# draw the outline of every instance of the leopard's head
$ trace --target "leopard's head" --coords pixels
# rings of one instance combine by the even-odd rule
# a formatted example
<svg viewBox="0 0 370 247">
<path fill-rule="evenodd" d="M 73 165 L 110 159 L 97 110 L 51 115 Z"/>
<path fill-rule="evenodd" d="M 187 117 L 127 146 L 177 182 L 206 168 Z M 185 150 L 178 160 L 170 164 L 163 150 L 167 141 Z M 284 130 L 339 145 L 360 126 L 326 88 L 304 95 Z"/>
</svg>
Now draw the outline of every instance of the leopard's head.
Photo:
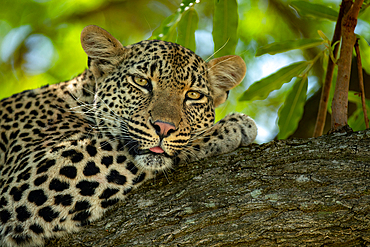
<svg viewBox="0 0 370 247">
<path fill-rule="evenodd" d="M 93 110 L 96 124 L 101 132 L 124 142 L 128 151 L 135 158 L 137 165 L 144 169 L 157 170 L 162 170 L 171 166 L 180 152 L 186 152 L 186 148 L 198 134 L 212 126 L 214 122 L 214 108 L 221 104 L 227 99 L 228 91 L 240 83 L 246 72 L 245 62 L 238 56 L 227 56 L 214 59 L 206 62 L 191 51 L 177 44 L 163 41 L 153 40 L 144 41 L 125 47 L 108 32 L 97 26 L 88 26 L 82 31 L 81 38 L 82 45 L 89 58 L 89 70 L 93 73 L 95 82 L 95 97 Z"/>
</svg>

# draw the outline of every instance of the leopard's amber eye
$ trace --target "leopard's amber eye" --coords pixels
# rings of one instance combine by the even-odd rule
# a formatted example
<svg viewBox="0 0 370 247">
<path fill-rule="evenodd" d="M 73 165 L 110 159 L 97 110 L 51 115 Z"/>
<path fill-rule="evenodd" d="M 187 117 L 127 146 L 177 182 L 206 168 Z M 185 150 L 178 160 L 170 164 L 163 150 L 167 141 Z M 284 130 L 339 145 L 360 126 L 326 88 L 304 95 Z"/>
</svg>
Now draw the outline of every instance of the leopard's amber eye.
<svg viewBox="0 0 370 247">
<path fill-rule="evenodd" d="M 140 86 L 144 87 L 145 86 L 148 84 L 148 80 L 145 79 L 140 77 L 133 76 L 133 81 Z"/>
<path fill-rule="evenodd" d="M 187 98 L 194 100 L 200 99 L 202 96 L 202 94 L 198 92 L 194 91 L 190 91 L 186 93 Z"/>
</svg>

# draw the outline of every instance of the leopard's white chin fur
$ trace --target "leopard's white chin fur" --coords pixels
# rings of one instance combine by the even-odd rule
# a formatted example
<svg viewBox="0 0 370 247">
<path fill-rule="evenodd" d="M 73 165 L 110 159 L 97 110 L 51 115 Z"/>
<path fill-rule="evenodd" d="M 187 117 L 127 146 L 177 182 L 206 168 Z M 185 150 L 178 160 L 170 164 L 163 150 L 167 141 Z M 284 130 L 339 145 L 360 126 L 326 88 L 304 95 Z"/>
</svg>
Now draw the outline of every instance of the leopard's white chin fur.
<svg viewBox="0 0 370 247">
<path fill-rule="evenodd" d="M 159 154 L 155 154 L 149 153 L 150 154 L 137 155 L 135 158 L 135 162 L 137 167 L 144 170 L 155 171 L 162 171 L 168 169 L 172 167 L 174 163 L 173 159 L 164 155 Z"/>
</svg>

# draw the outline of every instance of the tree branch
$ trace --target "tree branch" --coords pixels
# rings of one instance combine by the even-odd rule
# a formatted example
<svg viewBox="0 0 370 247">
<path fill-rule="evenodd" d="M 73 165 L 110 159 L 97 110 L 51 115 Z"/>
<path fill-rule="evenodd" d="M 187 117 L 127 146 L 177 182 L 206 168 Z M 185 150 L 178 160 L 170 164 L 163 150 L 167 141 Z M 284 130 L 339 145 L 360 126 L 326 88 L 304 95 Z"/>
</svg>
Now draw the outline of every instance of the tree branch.
<svg viewBox="0 0 370 247">
<path fill-rule="evenodd" d="M 330 56 L 329 57 L 324 84 L 323 84 L 320 102 L 317 117 L 314 132 L 312 136 L 317 137 L 322 135 L 325 124 L 327 112 L 327 106 L 329 98 L 330 91 L 334 69 L 336 64 L 332 60 Z M 340 40 L 341 36 L 341 28 L 343 16 L 347 13 L 353 3 L 347 1 L 343 1 L 341 5 L 334 32 L 331 44 L 332 47 L 336 42 Z M 336 45 L 333 50 L 333 55 L 336 59 L 339 49 L 339 45 Z"/>
<path fill-rule="evenodd" d="M 343 19 L 342 24 L 342 43 L 341 48 L 340 57 L 338 61 L 338 74 L 337 79 L 332 106 L 331 131 L 336 131 L 346 126 L 348 117 L 348 94 L 349 84 L 351 69 L 351 65 L 353 49 L 356 39 L 354 32 L 357 22 L 357 17 L 363 2 L 363 0 L 356 0 L 352 5 L 350 9 Z M 352 0 L 343 0 L 342 3 L 347 1 L 352 3 Z"/>
<path fill-rule="evenodd" d="M 164 246 L 330 246 L 366 246 L 370 244 L 370 155 L 370 130 L 352 133 L 339 133 L 309 139 L 277 141 L 261 145 L 255 144 L 228 154 L 197 162 L 176 167 L 175 171 L 147 182 L 120 204 L 115 207 L 102 219 L 83 229 L 78 233 L 59 239 L 49 241 L 48 246 L 72 247 L 81 246 Z"/>
</svg>

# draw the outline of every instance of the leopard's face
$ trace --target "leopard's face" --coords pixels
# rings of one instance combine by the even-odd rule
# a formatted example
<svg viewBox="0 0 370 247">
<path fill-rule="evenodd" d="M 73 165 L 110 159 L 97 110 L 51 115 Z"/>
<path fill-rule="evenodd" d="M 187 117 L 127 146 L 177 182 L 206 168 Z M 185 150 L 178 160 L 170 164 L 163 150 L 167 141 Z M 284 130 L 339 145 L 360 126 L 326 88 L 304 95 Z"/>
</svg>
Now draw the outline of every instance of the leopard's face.
<svg viewBox="0 0 370 247">
<path fill-rule="evenodd" d="M 207 63 L 191 51 L 177 44 L 157 40 L 145 41 L 125 47 L 105 30 L 95 26 L 88 26 L 83 31 L 81 37 L 82 45 L 89 58 L 89 68 L 93 75 L 96 83 L 94 104 L 88 112 L 93 113 L 96 126 L 100 132 L 116 140 L 122 140 L 138 166 L 144 169 L 155 170 L 162 170 L 171 166 L 182 151 L 186 157 L 194 155 L 186 148 L 196 136 L 211 127 L 214 121 L 214 108 L 225 101 L 229 90 L 238 84 L 244 76 L 246 68 L 243 60 L 237 56 L 227 56 L 214 59 Z"/>
<path fill-rule="evenodd" d="M 152 169 L 159 170 L 171 166 L 173 161 L 189 142 L 193 134 L 213 125 L 214 119 L 214 112 L 213 99 L 208 81 L 207 64 L 199 57 L 192 52 L 176 44 L 154 40 L 152 41 L 144 41 L 126 48 L 125 58 L 111 71 L 98 82 L 95 100 L 95 119 L 100 131 L 107 132 L 112 135 L 112 138 L 124 140 L 138 164 L 145 164 L 144 169 Z"/>
</svg>

